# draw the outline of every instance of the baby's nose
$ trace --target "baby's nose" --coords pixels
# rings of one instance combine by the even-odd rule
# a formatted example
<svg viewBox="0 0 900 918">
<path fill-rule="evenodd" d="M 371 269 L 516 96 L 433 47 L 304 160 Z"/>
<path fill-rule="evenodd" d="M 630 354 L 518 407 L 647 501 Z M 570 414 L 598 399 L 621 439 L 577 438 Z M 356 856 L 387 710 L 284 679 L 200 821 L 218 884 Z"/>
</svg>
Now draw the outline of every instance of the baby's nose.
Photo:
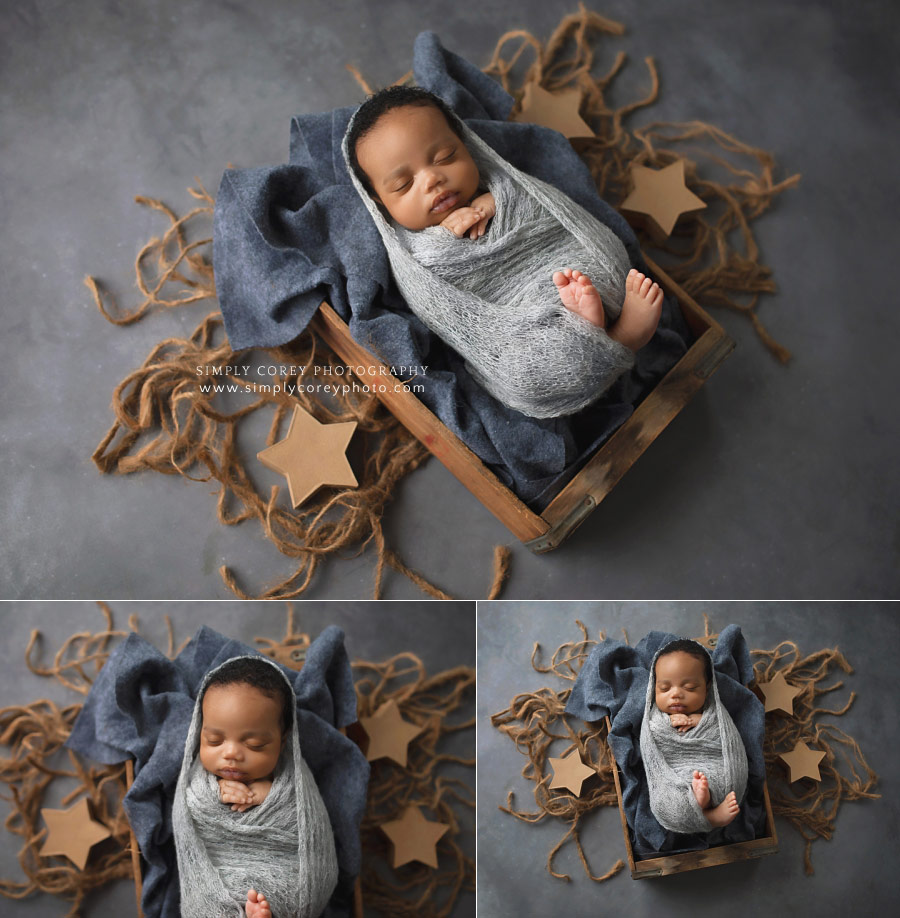
<svg viewBox="0 0 900 918">
<path fill-rule="evenodd" d="M 443 180 L 443 174 L 439 169 L 431 168 L 425 173 L 425 186 L 428 191 L 440 184 Z"/>
</svg>

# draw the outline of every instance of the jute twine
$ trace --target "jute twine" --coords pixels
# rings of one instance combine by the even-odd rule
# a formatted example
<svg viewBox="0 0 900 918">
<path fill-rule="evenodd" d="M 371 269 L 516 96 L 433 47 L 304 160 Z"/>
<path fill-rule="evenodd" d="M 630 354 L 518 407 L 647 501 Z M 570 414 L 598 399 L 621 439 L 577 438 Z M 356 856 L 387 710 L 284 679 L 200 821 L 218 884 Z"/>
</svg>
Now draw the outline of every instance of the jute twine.
<svg viewBox="0 0 900 918">
<path fill-rule="evenodd" d="M 364 863 L 362 884 L 365 906 L 389 916 L 449 916 L 462 890 L 474 890 L 474 861 L 460 848 L 460 837 L 471 828 L 460 821 L 459 811 L 474 810 L 474 796 L 469 784 L 445 772 L 474 766 L 474 759 L 444 753 L 441 743 L 449 734 L 474 730 L 474 719 L 460 720 L 456 712 L 473 698 L 475 673 L 472 667 L 457 667 L 429 676 L 420 658 L 409 652 L 382 662 L 353 662 L 360 715 L 370 714 L 387 699 L 395 699 L 405 720 L 426 726 L 424 731 L 410 743 L 407 768 L 376 761 L 373 768 L 362 832 Z M 71 903 L 67 918 L 79 915 L 86 895 L 116 878 L 133 878 L 130 830 L 120 801 L 127 790 L 124 765 L 93 766 L 71 751 L 60 752 L 83 705 L 75 703 L 63 707 L 45 699 L 0 709 L 0 743 L 10 750 L 10 758 L 0 758 L 0 776 L 11 811 L 5 822 L 6 828 L 24 840 L 18 859 L 25 881 L 0 879 L 0 895 L 19 900 L 37 893 L 51 893 Z M 24 658 L 31 673 L 53 679 L 84 697 L 115 645 L 131 632 L 140 632 L 137 617 L 130 616 L 128 630 L 115 629 L 110 607 L 99 602 L 105 625 L 99 632 L 82 631 L 67 638 L 46 665 L 39 662 L 40 632 L 33 631 Z M 40 857 L 39 852 L 47 833 L 40 816 L 48 791 L 58 777 L 74 788 L 61 800 L 64 808 L 86 795 L 96 820 L 111 831 L 113 837 L 94 848 L 83 872 L 59 856 Z M 396 816 L 408 802 L 423 806 L 429 818 L 452 826 L 438 844 L 439 870 L 413 865 L 392 871 L 386 867 L 387 840 L 377 825 Z M 289 666 L 300 667 L 311 639 L 296 629 L 293 609 L 288 603 L 286 630 L 281 638 L 255 637 L 260 651 Z M 187 642 L 177 646 L 171 619 L 164 617 L 167 631 L 166 654 L 171 660 Z"/>
<path fill-rule="evenodd" d="M 247 351 L 233 351 L 225 339 L 221 314 L 209 313 L 187 339 L 167 338 L 154 347 L 140 368 L 129 374 L 114 390 L 112 405 L 116 419 L 91 458 L 102 472 L 124 474 L 149 469 L 195 481 L 218 481 L 217 518 L 227 526 L 255 518 L 281 553 L 298 561 L 296 571 L 281 583 L 252 592 L 241 587 L 233 571 L 227 565 L 219 569 L 225 583 L 239 598 L 290 598 L 307 590 L 322 559 L 337 552 L 359 554 L 373 542 L 377 551 L 373 596 L 380 599 L 386 567 L 402 573 L 433 598 L 451 597 L 406 565 L 386 546 L 381 517 L 399 481 L 426 458 L 427 450 L 368 392 L 337 393 L 329 402 L 299 384 L 344 364 L 308 331 L 286 347 L 269 350 L 272 364 L 306 368 L 301 377 L 274 377 L 264 382 L 296 385 L 301 390 L 295 395 L 258 389 L 256 381 L 231 375 L 228 380 L 247 393 L 241 400 L 202 388 L 223 377 L 211 374 L 241 363 Z M 283 436 L 295 403 L 300 405 L 322 422 L 357 421 L 364 456 L 359 489 L 323 489 L 296 511 L 281 505 L 277 485 L 266 495 L 257 487 L 237 441 L 242 421 L 260 410 L 270 414 L 267 447 Z M 137 286 L 145 299 L 129 313 L 119 312 L 113 299 L 93 277 L 85 280 L 101 313 L 114 324 L 125 325 L 140 320 L 152 307 L 173 308 L 215 297 L 209 238 L 187 241 L 198 222 L 212 219 L 213 199 L 201 185 L 189 192 L 203 203 L 180 218 L 160 201 L 138 196 L 137 202 L 164 213 L 171 223 L 166 232 L 143 247 L 136 259 Z M 489 594 L 500 593 L 510 550 L 499 545 L 494 552 L 495 578 Z M 207 367 L 207 375 L 197 375 L 197 366 Z"/>
<path fill-rule="evenodd" d="M 12 899 L 23 899 L 37 892 L 51 893 L 72 903 L 66 918 L 78 916 L 85 895 L 115 879 L 131 877 L 130 830 L 120 803 L 126 791 L 125 765 L 107 766 L 90 765 L 73 752 L 62 748 L 82 707 L 78 702 L 61 707 L 51 700 L 43 699 L 27 704 L 0 708 L 0 744 L 10 750 L 9 758 L 0 758 L 0 782 L 7 790 L 0 795 L 12 808 L 4 823 L 7 830 L 24 839 L 17 859 L 26 880 L 22 881 L 0 879 L 0 894 Z M 57 777 L 74 787 L 62 799 L 63 808 L 86 796 L 95 819 L 112 832 L 112 839 L 95 848 L 84 870 L 79 870 L 63 857 L 41 857 L 39 852 L 48 833 L 40 815 L 48 791 Z M 107 626 L 98 633 L 82 632 L 71 635 L 57 651 L 50 665 L 42 665 L 36 660 L 40 634 L 34 630 L 25 652 L 25 662 L 31 673 L 53 678 L 82 697 L 88 693 L 93 677 L 107 659 L 114 642 L 129 632 L 114 630 L 110 609 L 104 604 L 99 604 Z"/>
<path fill-rule="evenodd" d="M 748 144 L 711 125 L 698 121 L 680 123 L 658 122 L 630 128 L 625 124 L 631 115 L 657 101 L 661 84 L 653 57 L 644 58 L 650 84 L 645 96 L 613 109 L 606 100 L 609 89 L 626 64 L 625 51 L 617 50 L 602 77 L 592 75 L 593 68 L 601 66 L 594 53 L 599 38 L 613 39 L 624 35 L 624 25 L 579 6 L 579 12 L 565 16 L 544 45 L 528 31 L 512 30 L 501 37 L 485 72 L 496 75 L 521 106 L 525 84 L 536 83 L 552 93 L 577 86 L 583 95 L 579 113 L 597 135 L 592 138 L 578 138 L 571 141 L 589 167 L 602 197 L 619 206 L 632 189 L 631 165 L 659 168 L 684 158 L 687 187 L 707 203 L 707 211 L 683 217 L 665 245 L 659 245 L 639 228 L 638 235 L 645 250 L 655 250 L 654 259 L 704 307 L 725 307 L 745 315 L 772 354 L 784 364 L 791 354 L 770 335 L 756 314 L 760 296 L 777 290 L 769 267 L 760 263 L 760 254 L 750 222 L 769 208 L 777 195 L 800 182 L 799 173 L 776 182 L 776 162 L 772 154 Z M 521 72 L 528 57 L 533 59 L 518 87 L 514 85 L 514 75 Z M 724 181 L 715 180 L 710 172 L 717 167 L 726 176 Z M 613 55 L 613 47 L 607 40 L 601 48 Z"/>
<path fill-rule="evenodd" d="M 820 716 L 840 716 L 846 713 L 857 699 L 854 691 L 840 709 L 819 708 L 816 703 L 818 697 L 844 688 L 844 681 L 831 681 L 841 672 L 849 674 L 854 671 L 838 648 L 823 649 L 802 657 L 796 642 L 784 641 L 771 650 L 753 650 L 756 682 L 770 681 L 779 670 L 791 685 L 801 687 L 801 691 L 793 700 L 793 716 L 775 710 L 766 715 L 765 755 L 773 813 L 785 819 L 805 839 L 804 862 L 806 874 L 812 874 L 811 847 L 816 838 L 829 839 L 833 836 L 837 811 L 842 801 L 879 798 L 881 794 L 873 793 L 878 778 L 866 761 L 857 741 L 833 724 L 817 722 Z M 822 780 L 789 783 L 779 754 L 790 752 L 799 741 L 826 753 L 819 767 Z"/>
<path fill-rule="evenodd" d="M 588 725 L 563 715 L 572 688 L 555 689 L 550 686 L 516 695 L 506 709 L 491 716 L 491 724 L 509 737 L 527 760 L 520 774 L 532 784 L 537 812 L 528 812 L 515 808 L 515 792 L 508 792 L 506 806 L 500 806 L 500 810 L 529 824 L 538 823 L 549 817 L 558 818 L 568 829 L 547 855 L 547 869 L 553 877 L 569 881 L 570 875 L 554 869 L 554 858 L 569 841 L 573 841 L 586 876 L 599 883 L 609 879 L 624 868 L 624 861 L 618 860 L 603 874 L 595 875 L 591 869 L 580 839 L 580 828 L 586 815 L 600 807 L 617 805 L 617 800 L 605 725 L 601 723 Z M 596 641 L 589 638 L 587 630 L 581 621 L 575 620 L 582 638 L 562 644 L 554 651 L 549 664 L 542 664 L 540 643 L 534 643 L 531 659 L 532 668 L 539 673 L 552 674 L 565 682 L 572 684 Z M 595 770 L 596 776 L 584 784 L 582 796 L 578 797 L 566 791 L 551 790 L 552 769 L 547 761 L 554 743 L 553 757 L 564 757 L 575 747 L 585 764 Z"/>
<path fill-rule="evenodd" d="M 817 717 L 845 715 L 857 697 L 853 691 L 844 706 L 836 710 L 815 706 L 817 697 L 844 687 L 842 681 L 830 682 L 836 670 L 853 672 L 839 649 L 822 649 L 802 658 L 795 642 L 783 642 L 772 650 L 752 650 L 756 681 L 768 681 L 778 671 L 783 671 L 789 682 L 803 690 L 794 700 L 794 717 L 767 713 L 764 755 L 773 814 L 785 820 L 805 838 L 804 865 L 806 874 L 814 873 L 809 852 L 814 840 L 833 836 L 837 812 L 842 802 L 880 797 L 873 791 L 878 778 L 865 759 L 857 741 L 831 723 L 819 723 Z M 509 737 L 527 760 L 520 773 L 532 785 L 537 811 L 517 810 L 513 791 L 498 809 L 530 824 L 555 816 L 567 830 L 547 855 L 547 870 L 556 878 L 570 880 L 570 876 L 554 869 L 554 858 L 566 843 L 573 840 L 586 875 L 598 883 L 611 878 L 626 866 L 620 859 L 602 876 L 593 875 L 578 833 L 587 814 L 603 806 L 618 806 L 605 725 L 589 724 L 563 715 L 571 688 L 549 686 L 516 695 L 507 708 L 491 716 L 491 724 Z M 603 632 L 593 641 L 582 622 L 575 621 L 582 637 L 558 646 L 549 664 L 542 664 L 540 645 L 535 642 L 530 663 L 535 671 L 556 676 L 565 683 L 573 683 L 593 647 L 605 638 Z M 549 790 L 552 771 L 547 761 L 554 741 L 553 757 L 560 757 L 576 747 L 585 763 L 598 773 L 586 783 L 584 796 L 578 798 L 564 790 Z M 799 739 L 827 753 L 820 767 L 822 781 L 791 784 L 778 754 L 790 751 Z M 708 620 L 705 616 L 705 638 L 710 636 Z"/>
<path fill-rule="evenodd" d="M 470 810 L 474 822 L 475 797 L 471 783 L 453 775 L 461 768 L 475 769 L 475 757 L 464 757 L 442 751 L 442 739 L 465 730 L 474 739 L 474 718 L 459 720 L 458 710 L 474 700 L 475 668 L 463 665 L 428 677 L 422 660 L 412 653 L 402 653 L 382 663 L 358 661 L 354 663 L 360 717 L 371 716 L 384 702 L 394 699 L 404 719 L 424 728 L 409 744 L 407 765 L 403 767 L 391 760 L 379 759 L 372 763 L 367 812 L 362 825 L 363 846 L 366 853 L 362 882 L 364 903 L 383 914 L 403 918 L 443 918 L 450 915 L 461 892 L 475 890 L 475 862 L 459 844 L 461 834 L 472 829 L 460 823 L 460 813 Z M 451 830 L 437 842 L 438 866 L 436 870 L 414 862 L 394 870 L 387 869 L 389 844 L 379 825 L 398 818 L 408 805 L 420 805 L 427 819 L 449 825 Z"/>
</svg>

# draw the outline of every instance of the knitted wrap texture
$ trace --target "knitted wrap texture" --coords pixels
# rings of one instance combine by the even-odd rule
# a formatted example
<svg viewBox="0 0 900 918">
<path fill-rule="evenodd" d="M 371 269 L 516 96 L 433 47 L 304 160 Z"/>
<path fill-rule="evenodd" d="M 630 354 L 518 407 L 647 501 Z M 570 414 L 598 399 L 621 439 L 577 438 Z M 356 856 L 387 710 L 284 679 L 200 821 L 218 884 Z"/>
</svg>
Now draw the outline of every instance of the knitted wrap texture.
<svg viewBox="0 0 900 918">
<path fill-rule="evenodd" d="M 244 904 L 250 887 L 265 895 L 276 918 L 317 918 L 325 908 L 337 883 L 338 869 L 334 838 L 329 818 L 313 776 L 301 754 L 295 705 L 293 711 L 291 732 L 278 761 L 272 787 L 262 803 L 239 814 L 220 800 L 216 776 L 205 771 L 198 758 L 199 738 L 202 722 L 202 701 L 212 670 L 198 692 L 176 789 L 172 818 L 180 881 L 182 915 L 186 918 L 244 918 Z M 266 660 L 285 679 L 278 666 Z"/>
<path fill-rule="evenodd" d="M 691 782 L 694 770 L 702 771 L 708 778 L 712 806 L 719 805 L 729 792 L 734 791 L 739 802 L 743 799 L 747 787 L 748 761 L 742 739 L 726 708 L 720 701 L 714 669 L 700 723 L 682 735 L 671 724 L 669 716 L 660 710 L 655 703 L 655 667 L 657 659 L 666 651 L 665 645 L 655 655 L 651 666 L 640 736 L 640 746 L 648 785 L 651 811 L 660 824 L 669 831 L 687 834 L 713 831 L 693 793 Z"/>
<path fill-rule="evenodd" d="M 618 317 L 624 297 L 625 278 L 631 266 L 625 247 L 614 233 L 558 189 L 515 168 L 463 123 L 463 140 L 479 170 L 482 187 L 487 187 L 495 198 L 496 212 L 485 235 L 476 240 L 458 237 L 442 226 L 410 232 L 385 216 L 350 167 L 348 140 L 353 118 L 341 146 L 350 176 L 385 244 L 395 282 L 413 313 L 464 358 L 473 377 L 497 400 L 531 417 L 544 418 L 573 414 L 599 398 L 634 362 L 634 354 L 599 328 L 563 306 L 552 278 L 553 272 L 571 266 L 588 275 L 601 296 L 608 323 Z"/>
</svg>

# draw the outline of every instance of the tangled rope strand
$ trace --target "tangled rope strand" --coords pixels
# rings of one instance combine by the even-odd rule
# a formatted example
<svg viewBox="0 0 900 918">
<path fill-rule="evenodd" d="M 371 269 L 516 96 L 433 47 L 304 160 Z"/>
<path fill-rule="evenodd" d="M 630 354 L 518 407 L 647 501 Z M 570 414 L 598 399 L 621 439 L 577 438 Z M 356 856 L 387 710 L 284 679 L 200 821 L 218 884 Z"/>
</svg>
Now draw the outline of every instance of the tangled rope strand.
<svg viewBox="0 0 900 918">
<path fill-rule="evenodd" d="M 596 137 L 573 139 L 573 145 L 588 165 L 601 196 L 620 204 L 632 188 L 631 167 L 635 164 L 659 169 L 684 156 L 676 147 L 690 143 L 692 154 L 726 170 L 735 180 L 717 181 L 700 174 L 694 161 L 686 159 L 686 183 L 708 206 L 707 214 L 720 213 L 713 223 L 701 213 L 686 216 L 665 245 L 658 245 L 639 229 L 642 246 L 659 250 L 666 258 L 659 259 L 671 277 L 704 306 L 729 308 L 746 316 L 771 353 L 784 364 L 791 355 L 764 327 L 757 313 L 759 296 L 776 292 L 769 267 L 759 262 L 759 251 L 749 222 L 769 208 L 777 195 L 800 182 L 797 174 L 778 182 L 774 180 L 775 161 L 771 154 L 743 142 L 704 122 L 671 123 L 659 122 L 630 130 L 624 125 L 629 115 L 658 101 L 659 78 L 653 57 L 645 58 L 650 84 L 645 96 L 614 109 L 606 102 L 606 92 L 625 64 L 625 53 L 618 51 L 604 77 L 592 77 L 597 39 L 623 36 L 624 26 L 579 6 L 579 12 L 565 17 L 544 45 L 530 33 L 518 29 L 501 37 L 485 72 L 498 76 L 505 89 L 515 96 L 519 110 L 526 83 L 536 83 L 552 93 L 577 86 L 582 92 L 581 115 L 594 129 Z M 512 73 L 529 50 L 535 57 L 517 89 L 513 84 Z M 756 162 L 756 170 L 740 164 L 741 158 Z M 507 45 L 519 42 L 511 56 L 505 57 Z"/>
<path fill-rule="evenodd" d="M 768 714 L 764 749 L 773 813 L 785 819 L 804 838 L 804 869 L 809 876 L 814 872 L 811 860 L 811 844 L 819 838 L 830 839 L 834 833 L 837 811 L 844 800 L 876 799 L 881 795 L 874 792 L 878 777 L 868 764 L 857 741 L 833 724 L 817 722 L 820 716 L 841 716 L 847 713 L 857 698 L 853 691 L 844 705 L 837 710 L 817 706 L 817 698 L 845 687 L 843 681 L 822 685 L 835 677 L 835 669 L 847 674 L 853 671 L 845 657 L 837 648 L 819 650 L 802 658 L 796 642 L 784 641 L 771 650 L 753 650 L 754 670 L 757 682 L 769 681 L 779 670 L 790 683 L 802 689 L 793 700 L 793 717 L 772 711 Z M 778 755 L 792 750 L 799 740 L 825 751 L 825 757 L 819 767 L 822 780 L 817 782 L 790 783 Z"/>
<path fill-rule="evenodd" d="M 527 760 L 521 771 L 523 778 L 534 784 L 533 793 L 538 808 L 535 813 L 515 809 L 515 792 L 508 792 L 506 806 L 499 806 L 500 810 L 526 823 L 534 824 L 554 816 L 567 826 L 567 831 L 548 852 L 547 870 L 555 878 L 569 881 L 571 877 L 554 869 L 554 858 L 568 842 L 572 841 L 586 875 L 595 882 L 604 882 L 625 868 L 624 861 L 618 860 L 603 875 L 594 875 L 580 840 L 580 831 L 584 818 L 599 807 L 617 805 L 612 760 L 607 746 L 605 725 L 587 725 L 577 730 L 563 712 L 572 689 L 566 688 L 558 691 L 548 686 L 538 690 L 517 695 L 506 709 L 491 716 L 491 724 L 511 739 Z M 540 662 L 540 645 L 535 641 L 530 664 L 536 672 L 554 675 L 565 682 L 574 682 L 591 649 L 598 642 L 590 638 L 583 622 L 576 620 L 582 639 L 564 643 L 555 650 L 548 664 Z M 554 743 L 558 743 L 554 757 L 564 756 L 573 748 L 577 749 L 582 761 L 597 773 L 597 779 L 591 778 L 589 786 L 581 796 L 550 790 L 551 775 L 547 761 Z M 558 741 L 565 741 L 565 748 L 559 748 Z"/>
<path fill-rule="evenodd" d="M 381 913 L 402 918 L 443 918 L 450 915 L 462 890 L 475 891 L 475 860 L 465 853 L 458 840 L 465 828 L 461 825 L 456 804 L 474 812 L 474 792 L 466 781 L 444 774 L 442 766 L 474 768 L 475 759 L 443 752 L 438 748 L 442 739 L 453 733 L 474 731 L 474 717 L 458 722 L 449 718 L 473 697 L 475 670 L 468 666 L 459 666 L 428 677 L 422 660 L 413 653 L 401 653 L 382 663 L 362 661 L 354 662 L 359 717 L 371 716 L 385 701 L 394 700 L 405 720 L 424 728 L 410 743 L 406 768 L 384 759 L 373 762 L 368 794 L 368 807 L 362 826 L 363 848 L 386 859 L 387 841 L 378 826 L 399 816 L 408 804 L 423 805 L 433 818 L 452 827 L 438 843 L 441 866 L 436 871 L 416 862 L 394 870 L 391 879 L 372 862 L 364 866 L 362 882 L 364 902 Z"/>
<path fill-rule="evenodd" d="M 238 598 L 288 599 L 302 594 L 310 585 L 320 563 L 328 556 L 348 552 L 357 556 L 373 542 L 377 551 L 373 596 L 381 599 L 386 566 L 404 575 L 430 596 L 449 599 L 448 594 L 402 562 L 386 545 L 381 519 L 400 481 L 427 458 L 428 452 L 369 392 L 337 392 L 329 402 L 313 396 L 305 384 L 306 378 L 347 372 L 339 358 L 307 331 L 289 346 L 269 350 L 273 363 L 305 368 L 296 378 L 272 377 L 268 390 L 258 387 L 261 381 L 229 376 L 234 393 L 218 393 L 211 383 L 221 379 L 225 368 L 241 363 L 249 351 L 233 351 L 224 339 L 224 323 L 219 312 L 211 312 L 187 339 L 167 338 L 154 347 L 142 365 L 117 385 L 112 396 L 115 420 L 91 457 L 102 473 L 128 474 L 147 469 L 193 481 L 218 482 L 216 517 L 225 526 L 256 519 L 278 551 L 297 562 L 296 571 L 280 582 L 253 592 L 243 587 L 229 566 L 219 568 L 223 581 Z M 238 445 L 238 431 L 245 419 L 260 411 L 272 411 L 266 446 L 277 441 L 296 403 L 325 423 L 356 421 L 364 466 L 357 489 L 323 489 L 296 511 L 278 505 L 279 486 L 264 494 L 255 484 Z M 117 325 L 135 323 L 153 307 L 172 308 L 215 297 L 212 268 L 204 252 L 210 241 L 187 242 L 195 221 L 211 218 L 213 201 L 203 188 L 189 192 L 207 203 L 180 218 L 162 202 L 141 196 L 137 201 L 166 215 L 171 224 L 165 234 L 145 245 L 136 259 L 136 273 L 144 301 L 131 313 L 119 314 L 113 299 L 90 277 L 86 282 L 101 313 Z M 496 564 L 491 593 L 498 596 L 508 573 L 509 551 L 498 545 L 494 557 L 506 557 L 505 566 Z M 163 295 L 164 289 L 178 282 L 189 287 L 187 295 Z M 293 395 L 284 390 L 289 381 L 297 387 Z M 197 366 L 206 367 L 206 374 L 198 374 Z M 155 276 L 151 276 L 150 264 L 155 262 Z"/>
</svg>

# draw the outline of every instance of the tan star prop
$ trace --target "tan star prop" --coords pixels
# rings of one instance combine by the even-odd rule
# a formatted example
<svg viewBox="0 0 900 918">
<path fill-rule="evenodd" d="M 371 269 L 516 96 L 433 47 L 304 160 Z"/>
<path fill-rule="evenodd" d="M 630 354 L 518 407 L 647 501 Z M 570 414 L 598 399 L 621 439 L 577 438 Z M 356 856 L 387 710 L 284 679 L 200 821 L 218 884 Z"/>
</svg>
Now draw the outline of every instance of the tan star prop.
<svg viewBox="0 0 900 918">
<path fill-rule="evenodd" d="M 783 672 L 779 671 L 772 680 L 757 684 L 764 697 L 764 706 L 765 712 L 780 710 L 788 714 L 793 714 L 793 699 L 801 692 L 802 688 L 790 685 L 786 680 Z"/>
<path fill-rule="evenodd" d="M 711 651 L 713 651 L 717 645 L 719 634 L 708 634 L 694 639 L 694 640 L 701 645 Z"/>
<path fill-rule="evenodd" d="M 436 845 L 440 838 L 450 829 L 449 825 L 427 820 L 418 806 L 411 805 L 404 810 L 400 819 L 384 823 L 380 827 L 391 842 L 393 847 L 392 867 L 397 868 L 412 861 L 417 861 L 434 868 L 438 867 Z"/>
<path fill-rule="evenodd" d="M 536 83 L 528 83 L 525 88 L 520 111 L 514 116 L 513 121 L 532 123 L 554 129 L 568 138 L 579 137 L 594 137 L 595 133 L 578 113 L 583 93 L 577 88 L 572 88 L 556 94 L 551 93 Z"/>
<path fill-rule="evenodd" d="M 378 708 L 372 716 L 359 718 L 359 722 L 369 739 L 366 757 L 369 762 L 381 758 L 390 758 L 403 767 L 407 765 L 408 745 L 411 740 L 420 734 L 423 728 L 410 723 L 403 719 L 395 700 L 388 700 Z"/>
<path fill-rule="evenodd" d="M 111 832 L 93 819 L 89 811 L 87 798 L 83 798 L 67 810 L 43 808 L 41 812 L 49 831 L 44 844 L 39 852 L 41 856 L 60 855 L 68 857 L 80 870 L 84 870 L 91 848 L 98 843 L 111 836 Z"/>
<path fill-rule="evenodd" d="M 789 769 L 791 783 L 804 778 L 810 778 L 816 781 L 820 781 L 821 777 L 819 769 L 819 764 L 825 755 L 824 751 L 810 749 L 805 742 L 799 741 L 789 753 L 780 754 L 779 758 L 783 760 Z"/>
<path fill-rule="evenodd" d="M 642 224 L 657 242 L 662 242 L 671 234 L 680 216 L 707 208 L 705 203 L 685 186 L 685 160 L 679 159 L 658 171 L 636 164 L 631 167 L 634 188 L 620 206 L 620 210 L 631 218 L 634 223 Z"/>
<path fill-rule="evenodd" d="M 345 452 L 357 425 L 356 421 L 322 424 L 297 404 L 294 410 L 286 437 L 280 441 L 258 453 L 257 457 L 263 464 L 287 477 L 292 507 L 298 507 L 322 486 L 357 486 L 358 482 L 346 457 Z"/>
<path fill-rule="evenodd" d="M 554 775 L 549 788 L 568 788 L 576 797 L 581 795 L 583 782 L 596 774 L 595 770 L 583 764 L 576 748 L 562 758 L 549 758 L 550 763 L 554 771 Z"/>
</svg>

